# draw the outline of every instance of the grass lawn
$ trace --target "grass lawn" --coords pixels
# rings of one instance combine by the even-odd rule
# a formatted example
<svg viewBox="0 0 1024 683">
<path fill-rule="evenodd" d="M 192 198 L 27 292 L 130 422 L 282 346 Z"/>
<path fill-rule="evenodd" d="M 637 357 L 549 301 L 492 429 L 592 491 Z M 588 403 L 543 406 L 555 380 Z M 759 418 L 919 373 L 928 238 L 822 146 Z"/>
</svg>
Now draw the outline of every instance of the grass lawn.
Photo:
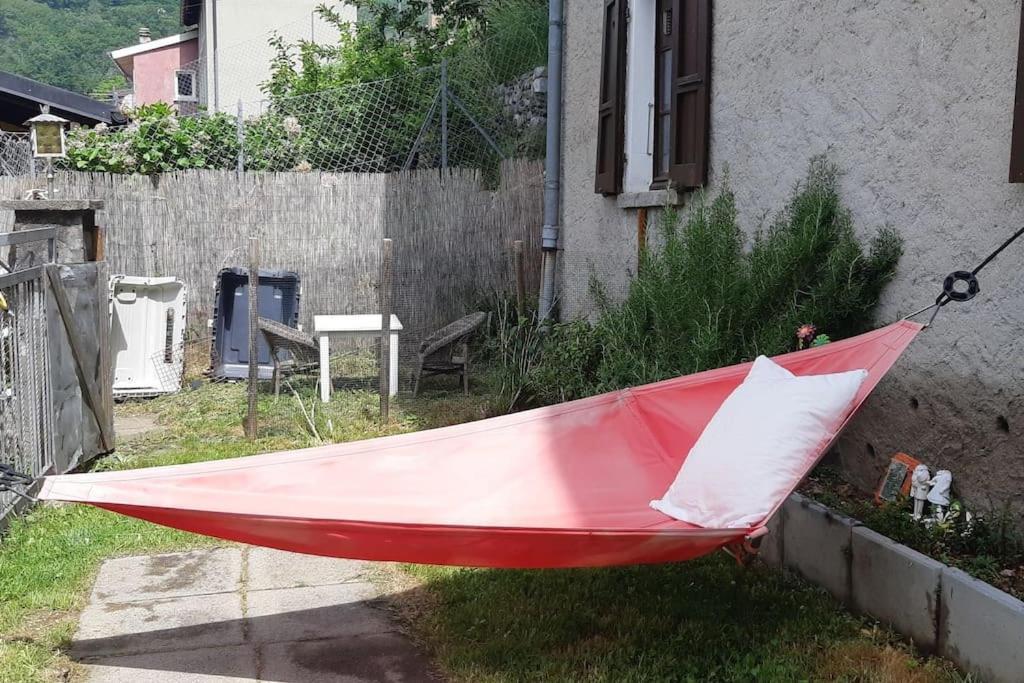
<svg viewBox="0 0 1024 683">
<path fill-rule="evenodd" d="M 961 681 L 946 663 L 917 658 L 883 631 L 842 611 L 835 603 L 811 587 L 763 568 L 740 570 L 724 555 L 685 564 L 604 570 L 552 571 L 495 571 L 383 565 L 382 580 L 399 589 L 393 598 L 413 633 L 453 679 L 471 681 L 526 680 L 714 680 Z M 107 557 L 218 545 L 222 542 L 166 529 L 85 506 L 44 506 L 15 522 L 0 544 L 0 683 L 75 679 L 76 666 L 64 653 L 98 566 Z M 367 392 L 338 392 L 326 409 L 312 401 L 312 387 L 301 388 L 305 413 L 294 396 L 260 398 L 260 438 L 253 443 L 242 438 L 243 385 L 206 385 L 179 395 L 119 406 L 120 413 L 154 415 L 163 428 L 126 445 L 94 466 L 98 469 L 122 469 L 235 457 L 329 441 L 344 441 L 429 428 L 486 417 L 491 409 L 486 398 L 436 394 L 399 401 L 386 428 L 377 424 L 377 396 Z"/>
</svg>

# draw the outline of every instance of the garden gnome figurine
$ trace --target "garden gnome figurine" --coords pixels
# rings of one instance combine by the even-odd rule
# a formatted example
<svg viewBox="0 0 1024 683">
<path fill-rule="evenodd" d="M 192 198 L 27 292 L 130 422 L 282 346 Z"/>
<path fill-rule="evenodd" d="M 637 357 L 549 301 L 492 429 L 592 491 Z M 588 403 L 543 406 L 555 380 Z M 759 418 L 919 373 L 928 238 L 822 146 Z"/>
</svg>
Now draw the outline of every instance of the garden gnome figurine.
<svg viewBox="0 0 1024 683">
<path fill-rule="evenodd" d="M 927 465 L 920 464 L 915 467 L 912 474 L 910 495 L 913 499 L 913 520 L 920 520 L 923 514 L 924 508 L 924 504 L 928 496 L 931 475 Z"/>
<path fill-rule="evenodd" d="M 927 501 L 932 504 L 932 509 L 937 519 L 942 520 L 950 503 L 950 492 L 952 480 L 951 472 L 947 470 L 939 470 L 933 479 L 929 482 L 932 486 L 927 496 Z"/>
</svg>

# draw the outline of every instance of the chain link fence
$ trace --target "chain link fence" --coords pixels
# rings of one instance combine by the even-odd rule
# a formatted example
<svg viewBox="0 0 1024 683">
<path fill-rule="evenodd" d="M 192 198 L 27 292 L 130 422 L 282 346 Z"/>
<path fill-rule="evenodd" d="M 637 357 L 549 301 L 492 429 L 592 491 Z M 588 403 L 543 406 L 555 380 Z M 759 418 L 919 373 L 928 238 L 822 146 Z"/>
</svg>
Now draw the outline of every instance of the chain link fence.
<svg viewBox="0 0 1024 683">
<path fill-rule="evenodd" d="M 188 67 L 199 81 L 192 86 L 199 95 L 195 104 L 178 103 L 176 114 L 141 109 L 134 120 L 123 126 L 72 127 L 68 138 L 69 156 L 57 166 L 69 170 L 151 175 L 186 169 L 289 172 L 384 173 L 431 168 L 470 168 L 482 170 L 496 182 L 499 163 L 507 158 L 542 158 L 545 147 L 546 79 L 542 59 L 544 37 L 525 31 L 518 44 L 507 41 L 486 41 L 463 48 L 455 57 L 430 67 L 408 70 L 394 77 L 293 96 L 240 100 L 228 106 L 203 102 L 208 64 L 198 62 Z M 26 138 L 21 134 L 0 133 L 0 174 L 17 175 L 31 172 Z M 266 60 L 265 50 L 252 58 Z"/>
<path fill-rule="evenodd" d="M 40 273 L 30 277 L 25 273 L 0 275 L 0 410 L 0 461 L 9 464 L 17 471 L 36 477 L 41 476 L 54 464 L 54 439 L 52 419 L 52 397 L 49 366 L 46 290 Z M 0 492 L 0 521 L 8 514 L 19 498 L 12 493 Z"/>
<path fill-rule="evenodd" d="M 10 132 L 0 131 L 0 176 L 13 176 L 32 175 L 35 171 L 35 164 L 32 154 L 29 133 Z"/>
</svg>

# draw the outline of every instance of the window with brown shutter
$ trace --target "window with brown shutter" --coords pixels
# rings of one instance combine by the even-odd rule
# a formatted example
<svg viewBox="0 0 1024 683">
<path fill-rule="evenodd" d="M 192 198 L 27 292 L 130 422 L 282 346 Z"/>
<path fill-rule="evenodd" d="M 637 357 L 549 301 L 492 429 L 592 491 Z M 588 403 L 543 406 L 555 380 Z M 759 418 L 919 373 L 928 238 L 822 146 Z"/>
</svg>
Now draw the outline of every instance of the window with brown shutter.
<svg viewBox="0 0 1024 683">
<path fill-rule="evenodd" d="M 622 190 L 622 180 L 624 168 L 624 150 L 625 132 L 624 127 L 626 56 L 626 0 L 604 0 L 604 26 L 597 142 L 597 158 L 595 180 L 595 191 L 604 194 L 619 194 Z"/>
<path fill-rule="evenodd" d="M 707 179 L 710 107 L 711 43 L 712 21 L 711 0 L 659 0 L 657 32 L 665 47 L 656 42 L 656 108 L 667 102 L 670 115 L 656 117 L 654 188 L 669 185 L 682 189 L 702 187 Z M 662 50 L 668 50 L 670 57 L 664 58 Z M 668 125 L 668 132 L 658 126 Z"/>
</svg>

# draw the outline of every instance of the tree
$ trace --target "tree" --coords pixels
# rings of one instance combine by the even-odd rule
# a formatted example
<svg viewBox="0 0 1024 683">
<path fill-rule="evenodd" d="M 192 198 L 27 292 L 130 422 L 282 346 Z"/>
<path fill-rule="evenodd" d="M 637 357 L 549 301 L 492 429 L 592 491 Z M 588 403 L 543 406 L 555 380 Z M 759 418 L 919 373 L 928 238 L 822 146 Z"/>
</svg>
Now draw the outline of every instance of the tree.
<svg viewBox="0 0 1024 683">
<path fill-rule="evenodd" d="M 179 31 L 178 16 L 179 0 L 1 0 L 0 5 L 0 69 L 85 94 L 96 92 L 102 80 L 118 73 L 107 52 L 131 44 L 137 40 L 139 26 L 149 26 L 155 38 Z"/>
</svg>

